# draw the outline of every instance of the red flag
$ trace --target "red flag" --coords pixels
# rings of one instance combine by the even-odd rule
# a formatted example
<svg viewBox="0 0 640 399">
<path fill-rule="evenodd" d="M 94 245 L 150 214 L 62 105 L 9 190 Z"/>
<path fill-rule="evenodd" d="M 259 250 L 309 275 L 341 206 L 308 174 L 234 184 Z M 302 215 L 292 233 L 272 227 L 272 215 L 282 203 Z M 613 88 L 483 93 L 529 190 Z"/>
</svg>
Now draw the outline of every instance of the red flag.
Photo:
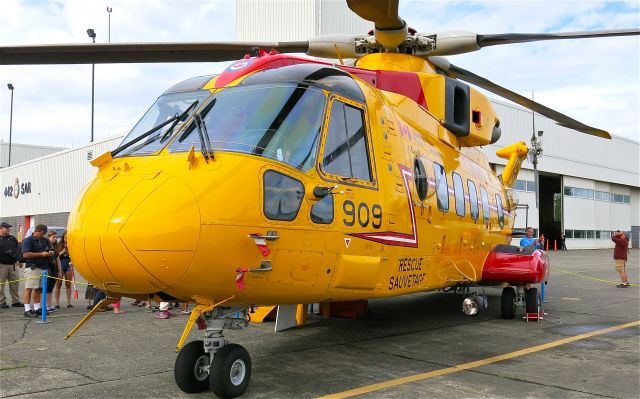
<svg viewBox="0 0 640 399">
<path fill-rule="evenodd" d="M 236 270 L 236 286 L 237 290 L 243 290 L 244 288 L 244 273 L 248 271 L 248 269 L 247 269 L 240 268 Z"/>
<path fill-rule="evenodd" d="M 79 297 L 79 296 L 75 280 L 75 272 L 72 265 L 71 268 L 71 279 L 74 291 L 74 299 L 78 299 Z"/>
<path fill-rule="evenodd" d="M 267 257 L 270 253 L 270 249 L 268 247 L 264 238 L 261 238 L 259 234 L 255 233 L 249 235 L 251 236 L 249 237 L 253 238 L 255 243 L 257 247 L 260 251 L 263 256 L 263 257 Z"/>
</svg>

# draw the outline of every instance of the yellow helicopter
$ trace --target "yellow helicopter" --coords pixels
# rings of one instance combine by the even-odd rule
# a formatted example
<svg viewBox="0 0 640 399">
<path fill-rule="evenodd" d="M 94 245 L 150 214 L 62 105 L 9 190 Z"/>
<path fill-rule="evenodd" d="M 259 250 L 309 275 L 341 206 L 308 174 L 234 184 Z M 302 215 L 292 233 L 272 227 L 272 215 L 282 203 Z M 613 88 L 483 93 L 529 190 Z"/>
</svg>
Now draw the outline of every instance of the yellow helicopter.
<svg viewBox="0 0 640 399">
<path fill-rule="evenodd" d="M 219 75 L 196 77 L 177 84 L 161 95 L 117 148 L 91 161 L 99 169 L 93 181 L 83 190 L 68 220 L 69 245 L 74 264 L 87 280 L 108 294 L 68 335 L 67 339 L 102 307 L 123 296 L 147 300 L 196 302 L 179 342 L 174 374 L 179 389 L 192 393 L 212 388 L 219 397 L 237 397 L 247 389 L 251 374 L 251 358 L 243 347 L 226 341 L 224 328 L 246 328 L 253 306 L 322 303 L 380 298 L 453 287 L 465 291 L 465 313 L 475 314 L 487 301 L 471 287 L 508 282 L 501 296 L 502 318 L 513 318 L 518 304 L 537 312 L 540 300 L 536 288 L 524 289 L 526 285 L 545 281 L 549 264 L 543 251 L 510 246 L 518 198 L 511 190 L 523 161 L 529 156 L 535 165 L 541 150 L 535 135 L 530 149 L 523 141 L 501 149 L 497 155 L 508 160 L 504 172 L 497 177 L 478 148 L 500 139 L 500 122 L 486 97 L 465 82 L 481 87 L 555 120 L 560 125 L 608 139 L 609 133 L 579 122 L 450 63 L 441 57 L 475 51 L 487 46 L 546 40 L 638 35 L 639 29 L 547 34 L 509 34 L 479 35 L 467 32 L 417 33 L 398 14 L 398 0 L 347 1 L 349 9 L 376 26 L 371 34 L 359 36 L 331 35 L 300 42 L 266 43 L 171 43 L 15 46 L 0 47 L 0 65 L 20 64 L 221 61 L 236 60 Z M 183 345 L 194 323 L 204 330 L 204 339 Z M 340 60 L 339 64 L 289 54 L 298 53 Z M 345 66 L 343 59 L 356 60 Z"/>
</svg>

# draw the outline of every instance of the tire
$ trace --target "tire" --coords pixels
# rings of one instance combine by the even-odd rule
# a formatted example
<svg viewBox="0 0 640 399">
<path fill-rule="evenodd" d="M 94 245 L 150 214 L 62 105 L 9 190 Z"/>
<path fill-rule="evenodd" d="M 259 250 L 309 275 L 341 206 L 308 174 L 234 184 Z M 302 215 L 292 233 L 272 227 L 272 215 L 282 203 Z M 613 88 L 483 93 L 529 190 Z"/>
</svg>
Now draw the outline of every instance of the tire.
<svg viewBox="0 0 640 399">
<path fill-rule="evenodd" d="M 516 305 L 515 298 L 515 290 L 511 287 L 505 287 L 502 292 L 501 299 L 501 315 L 502 319 L 513 319 L 515 316 Z"/>
<path fill-rule="evenodd" d="M 224 399 L 229 398 L 234 398 L 244 393 L 248 386 L 251 375 L 251 359 L 246 349 L 239 345 L 235 344 L 228 344 L 215 353 L 211 367 L 209 376 L 210 384 L 215 394 L 219 397 Z"/>
<path fill-rule="evenodd" d="M 538 288 L 530 288 L 526 292 L 526 313 L 539 313 L 540 305 L 540 297 L 538 293 Z"/>
<path fill-rule="evenodd" d="M 201 369 L 209 364 L 210 355 L 204 352 L 204 345 L 202 340 L 197 340 L 188 343 L 180 351 L 177 356 L 174 368 L 174 374 L 175 382 L 182 391 L 186 393 L 198 393 L 206 390 L 209 386 L 209 377 L 207 372 Z"/>
</svg>

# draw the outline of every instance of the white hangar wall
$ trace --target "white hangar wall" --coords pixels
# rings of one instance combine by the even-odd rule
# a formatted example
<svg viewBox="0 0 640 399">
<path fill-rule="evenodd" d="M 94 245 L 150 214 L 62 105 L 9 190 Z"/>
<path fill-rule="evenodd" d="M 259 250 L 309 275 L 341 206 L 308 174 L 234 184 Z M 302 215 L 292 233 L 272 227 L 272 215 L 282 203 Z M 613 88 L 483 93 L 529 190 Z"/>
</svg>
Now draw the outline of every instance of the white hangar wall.
<svg viewBox="0 0 640 399">
<path fill-rule="evenodd" d="M 236 4 L 236 40 L 243 41 L 283 41 L 306 40 L 312 37 L 327 34 L 365 34 L 374 27 L 371 22 L 362 19 L 349 10 L 345 1 L 325 0 L 262 0 L 258 2 L 245 0 L 238 0 Z"/>
</svg>

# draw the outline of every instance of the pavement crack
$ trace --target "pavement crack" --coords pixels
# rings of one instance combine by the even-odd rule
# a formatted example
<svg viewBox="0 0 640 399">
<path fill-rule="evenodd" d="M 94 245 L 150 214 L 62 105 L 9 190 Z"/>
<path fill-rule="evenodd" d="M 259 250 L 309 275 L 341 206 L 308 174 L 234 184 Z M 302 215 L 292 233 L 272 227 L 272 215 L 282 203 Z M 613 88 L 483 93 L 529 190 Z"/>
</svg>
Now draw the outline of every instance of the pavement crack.
<svg viewBox="0 0 640 399">
<path fill-rule="evenodd" d="M 10 343 L 5 345 L 0 345 L 0 349 L 3 348 L 10 346 L 15 344 L 26 336 L 27 329 L 32 320 L 30 319 L 28 320 L 22 320 L 24 321 L 23 330 L 20 336 Z"/>
<path fill-rule="evenodd" d="M 144 374 L 113 379 L 107 380 L 96 380 L 92 378 L 77 372 L 70 370 L 59 368 L 36 367 L 40 369 L 58 370 L 62 370 L 69 371 L 91 380 L 91 382 L 80 383 L 72 386 L 68 386 L 41 390 L 28 392 L 18 393 L 11 395 L 2 396 L 3 398 L 24 396 L 27 397 L 36 393 L 51 392 L 65 390 L 84 386 L 97 385 L 105 383 L 113 382 L 122 381 L 166 373 L 173 372 L 173 369 L 165 371 L 160 371 Z"/>
<path fill-rule="evenodd" d="M 58 367 L 48 367 L 30 366 L 29 368 L 33 369 L 54 370 L 64 371 L 75 374 L 90 380 L 93 382 L 102 382 L 99 380 L 97 380 L 87 375 L 86 375 L 74 370 Z"/>
</svg>

